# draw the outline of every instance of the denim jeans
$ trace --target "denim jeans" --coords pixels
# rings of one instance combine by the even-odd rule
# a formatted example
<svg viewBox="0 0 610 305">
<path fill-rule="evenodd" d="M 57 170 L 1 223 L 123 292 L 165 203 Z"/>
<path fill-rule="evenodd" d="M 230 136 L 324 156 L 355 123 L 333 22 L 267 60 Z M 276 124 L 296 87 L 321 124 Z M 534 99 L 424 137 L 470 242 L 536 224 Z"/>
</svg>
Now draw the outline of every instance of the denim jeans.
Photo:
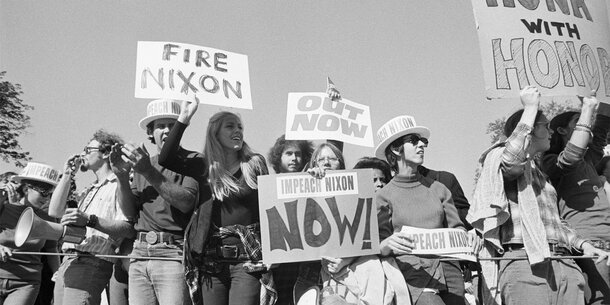
<svg viewBox="0 0 610 305">
<path fill-rule="evenodd" d="M 256 305 L 260 304 L 260 289 L 261 291 L 260 279 L 261 275 L 258 273 L 247 273 L 243 267 L 243 263 L 220 263 L 220 267 L 221 271 L 217 274 L 211 276 L 211 282 L 204 281 L 202 288 L 204 304 L 225 305 Z"/>
<path fill-rule="evenodd" d="M 129 305 L 140 305 L 159 304 L 167 305 L 174 304 L 179 305 L 186 304 L 191 304 L 191 302 L 184 274 L 184 267 L 180 261 L 152 260 L 146 260 L 132 259 L 129 268 Z M 174 257 L 181 258 L 183 251 L 180 245 L 164 243 L 159 243 L 152 245 L 145 242 L 135 241 L 132 256 L 167 257 Z"/>
<path fill-rule="evenodd" d="M 93 304 L 98 305 L 101 301 L 101 294 L 108 283 L 113 271 L 113 263 L 98 258 L 77 256 L 78 257 L 66 257 L 59 269 L 54 291 L 54 305 L 73 305 Z"/>
<path fill-rule="evenodd" d="M 40 287 L 40 283 L 34 283 L 26 281 L 17 280 L 9 279 L 0 279 L 0 305 L 5 305 L 17 304 L 30 305 L 35 303 Z"/>
<path fill-rule="evenodd" d="M 504 260 L 500 262 L 500 271 L 499 286 L 503 304 L 508 305 L 525 305 L 529 304 L 536 305 L 540 304 L 559 305 L 575 305 L 584 304 L 584 278 L 579 268 L 573 260 L 569 259 L 563 260 L 553 260 L 541 263 L 531 266 L 527 260 Z M 522 257 L 526 256 L 525 250 L 518 250 L 514 251 L 506 251 L 503 257 Z"/>
<path fill-rule="evenodd" d="M 123 264 L 119 261 L 113 267 L 113 273 L 109 282 L 107 290 L 107 297 L 109 305 L 129 305 L 128 298 L 128 271 L 123 268 Z"/>
</svg>

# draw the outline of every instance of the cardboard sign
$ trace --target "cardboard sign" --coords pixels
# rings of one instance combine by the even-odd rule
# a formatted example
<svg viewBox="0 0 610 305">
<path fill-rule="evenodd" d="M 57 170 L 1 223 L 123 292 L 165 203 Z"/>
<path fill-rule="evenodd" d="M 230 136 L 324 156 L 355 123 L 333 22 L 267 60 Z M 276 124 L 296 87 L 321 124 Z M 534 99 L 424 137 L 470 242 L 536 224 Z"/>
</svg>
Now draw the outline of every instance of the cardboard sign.
<svg viewBox="0 0 610 305">
<path fill-rule="evenodd" d="M 367 147 L 373 147 L 372 127 L 369 107 L 365 105 L 360 104 L 344 99 L 333 101 L 329 98 L 326 93 L 289 93 L 288 98 L 286 125 L 286 139 L 293 140 L 311 140 L 330 139 Z"/>
<path fill-rule="evenodd" d="M 135 98 L 160 98 L 180 100 L 194 100 L 193 96 L 197 96 L 201 103 L 236 108 L 252 109 L 251 94 L 247 56 L 217 49 L 182 43 L 166 42 L 139 41 L 137 49 L 136 81 L 135 86 Z"/>
<path fill-rule="evenodd" d="M 597 99 L 609 101 L 610 94 L 610 40 L 606 0 L 546 1 L 538 0 L 530 1 L 500 0 L 472 0 L 478 32 L 486 86 L 486 94 L 489 99 L 497 98 L 518 97 L 521 89 L 528 85 L 537 86 L 544 96 L 559 96 L 588 95 L 591 90 L 597 90 Z"/>
<path fill-rule="evenodd" d="M 261 225 L 261 240 L 263 251 L 263 262 L 268 264 L 300 261 L 319 260 L 322 256 L 345 257 L 379 254 L 379 239 L 372 173 L 371 169 L 361 169 L 346 171 L 329 171 L 323 179 L 317 179 L 306 173 L 258 176 L 260 221 Z"/>
<path fill-rule="evenodd" d="M 459 229 L 451 229 L 447 228 L 439 229 L 425 229 L 407 226 L 403 226 L 401 231 L 407 234 L 413 240 L 414 246 L 411 254 L 420 255 L 429 255 L 443 257 L 454 258 L 476 262 L 476 258 L 472 251 L 472 245 L 470 242 L 466 231 Z"/>
</svg>

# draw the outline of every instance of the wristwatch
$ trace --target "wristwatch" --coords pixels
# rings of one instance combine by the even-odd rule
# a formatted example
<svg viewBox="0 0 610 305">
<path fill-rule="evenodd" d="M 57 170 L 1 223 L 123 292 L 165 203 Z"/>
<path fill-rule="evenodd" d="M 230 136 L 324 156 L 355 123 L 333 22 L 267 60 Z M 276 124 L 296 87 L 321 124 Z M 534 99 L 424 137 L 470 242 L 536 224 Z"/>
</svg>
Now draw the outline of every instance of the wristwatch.
<svg viewBox="0 0 610 305">
<path fill-rule="evenodd" d="M 94 228 L 98 223 L 98 217 L 94 214 L 90 214 L 89 217 L 88 222 L 87 220 L 86 226 L 89 227 Z"/>
</svg>

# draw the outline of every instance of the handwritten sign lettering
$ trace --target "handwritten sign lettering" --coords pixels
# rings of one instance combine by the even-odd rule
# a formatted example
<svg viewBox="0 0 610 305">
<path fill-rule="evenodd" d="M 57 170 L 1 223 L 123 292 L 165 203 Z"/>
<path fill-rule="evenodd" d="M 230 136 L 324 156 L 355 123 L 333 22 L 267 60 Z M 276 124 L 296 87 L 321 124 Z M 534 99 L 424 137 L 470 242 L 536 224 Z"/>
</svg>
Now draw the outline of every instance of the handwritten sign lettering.
<svg viewBox="0 0 610 305">
<path fill-rule="evenodd" d="M 344 257 L 374 254 L 379 252 L 378 228 L 375 203 L 373 197 L 372 171 L 368 170 L 355 170 L 351 171 L 334 171 L 321 180 L 304 173 L 259 176 L 259 202 L 261 225 L 261 235 L 263 250 L 263 262 L 268 263 L 277 263 L 312 260 L 318 260 L 323 256 Z"/>
<path fill-rule="evenodd" d="M 286 139 L 301 140 L 332 139 L 363 146 L 373 147 L 371 122 L 370 117 L 370 111 L 368 106 L 360 104 L 344 99 L 334 101 L 327 97 L 326 93 L 289 93 L 286 126 Z"/>
<path fill-rule="evenodd" d="M 247 55 L 239 54 L 211 48 L 182 43 L 139 41 L 138 46 L 136 77 L 135 96 L 139 98 L 164 98 L 180 100 L 192 100 L 196 95 L 202 103 L 228 107 L 252 109 Z"/>
<path fill-rule="evenodd" d="M 610 40 L 606 2 L 602 0 L 546 1 L 482 0 L 472 0 L 478 30 L 488 99 L 496 98 L 517 97 L 520 90 L 528 85 L 537 86 L 543 95 L 556 96 L 587 94 L 593 89 L 597 90 L 598 99 L 608 100 L 610 96 Z"/>
</svg>

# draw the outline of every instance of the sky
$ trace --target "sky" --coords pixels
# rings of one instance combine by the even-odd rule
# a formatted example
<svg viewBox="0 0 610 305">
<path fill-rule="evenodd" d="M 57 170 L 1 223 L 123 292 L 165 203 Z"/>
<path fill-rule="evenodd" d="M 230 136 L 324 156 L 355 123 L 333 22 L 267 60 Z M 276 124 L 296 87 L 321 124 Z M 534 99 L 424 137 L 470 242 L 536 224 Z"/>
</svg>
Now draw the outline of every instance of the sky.
<svg viewBox="0 0 610 305">
<path fill-rule="evenodd" d="M 34 161 L 46 163 L 60 169 L 69 155 L 80 152 L 97 129 L 102 128 L 120 134 L 127 142 L 147 142 L 145 131 L 138 127 L 139 120 L 145 116 L 148 100 L 134 97 L 137 41 L 162 41 L 188 43 L 248 55 L 253 110 L 231 109 L 202 104 L 186 132 L 182 144 L 187 149 L 202 150 L 208 118 L 218 110 L 231 110 L 239 113 L 245 126 L 244 140 L 256 151 L 265 155 L 285 128 L 287 96 L 289 92 L 324 92 L 328 75 L 346 99 L 370 106 L 373 131 L 397 115 L 412 115 L 418 123 L 431 129 L 430 143 L 426 151 L 424 166 L 455 173 L 468 198 L 472 198 L 473 179 L 479 156 L 491 143 L 485 132 L 489 122 L 509 115 L 521 107 L 518 99 L 486 101 L 478 40 L 470 1 L 412 1 L 398 0 L 376 1 L 151 1 L 16 1 L 0 0 L 0 71 L 7 71 L 5 79 L 22 85 L 24 102 L 36 108 L 29 112 L 32 125 L 20 140 L 23 149 L 30 152 Z M 361 156 L 373 156 L 373 148 L 345 144 L 345 155 L 348 168 L 352 167 Z M 93 180 L 93 173 L 84 173 L 78 177 L 79 188 Z M 0 172 L 14 169 L 14 165 L 0 162 Z M 149 142 L 147 146 L 152 153 L 156 150 Z"/>
</svg>

